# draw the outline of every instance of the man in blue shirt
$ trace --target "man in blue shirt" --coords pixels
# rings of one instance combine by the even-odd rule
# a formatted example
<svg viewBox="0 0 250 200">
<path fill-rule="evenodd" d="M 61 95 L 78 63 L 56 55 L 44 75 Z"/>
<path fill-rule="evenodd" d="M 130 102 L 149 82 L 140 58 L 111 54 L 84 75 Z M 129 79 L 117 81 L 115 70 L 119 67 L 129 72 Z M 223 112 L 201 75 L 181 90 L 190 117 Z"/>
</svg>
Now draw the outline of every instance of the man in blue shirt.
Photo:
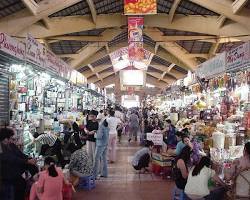
<svg viewBox="0 0 250 200">
<path fill-rule="evenodd" d="M 180 155 L 180 154 L 182 150 L 186 145 L 190 143 L 190 140 L 188 135 L 182 132 L 177 132 L 176 135 L 177 137 L 177 141 L 179 141 L 177 144 L 175 152 L 177 156 Z"/>
</svg>

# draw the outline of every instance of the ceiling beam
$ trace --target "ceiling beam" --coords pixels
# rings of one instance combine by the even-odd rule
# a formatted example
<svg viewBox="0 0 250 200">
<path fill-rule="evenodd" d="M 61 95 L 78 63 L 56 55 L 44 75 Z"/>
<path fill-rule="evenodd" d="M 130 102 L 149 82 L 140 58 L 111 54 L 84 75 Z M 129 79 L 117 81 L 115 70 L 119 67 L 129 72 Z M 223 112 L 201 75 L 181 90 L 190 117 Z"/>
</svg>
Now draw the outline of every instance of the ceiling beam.
<svg viewBox="0 0 250 200">
<path fill-rule="evenodd" d="M 160 81 L 162 81 L 168 84 L 168 85 L 177 80 L 175 79 L 170 80 L 168 79 L 164 79 L 160 76 L 163 76 L 157 72 L 145 72 L 148 74 L 156 78 L 158 82 L 160 78 Z"/>
<path fill-rule="evenodd" d="M 89 65 L 88 63 L 88 66 L 90 69 L 96 76 L 101 82 L 102 80 L 102 79 L 99 74 L 99 73 L 95 71 L 95 70 L 90 63 Z"/>
<path fill-rule="evenodd" d="M 87 78 L 91 77 L 92 76 L 96 74 L 94 73 L 99 73 L 113 66 L 110 64 L 103 64 L 98 66 L 97 66 L 93 68 L 94 70 L 94 72 L 90 70 L 86 71 L 83 72 L 83 75 Z"/>
<path fill-rule="evenodd" d="M 158 79 L 150 75 L 147 75 L 146 78 L 146 83 L 152 84 L 153 85 L 158 88 L 163 89 L 167 87 L 169 85 L 165 82 L 161 81 L 159 83 Z M 116 76 L 119 76 L 114 74 L 109 76 L 108 77 L 103 79 L 103 82 L 96 82 L 97 85 L 101 88 L 105 88 L 107 86 L 116 82 Z"/>
<path fill-rule="evenodd" d="M 168 85 L 166 82 L 162 81 L 158 81 L 158 79 L 153 76 L 152 76 L 149 74 L 147 74 L 146 79 L 146 83 L 148 83 L 154 85 L 159 88 L 162 89 L 166 88 Z"/>
<path fill-rule="evenodd" d="M 157 55 L 158 56 L 163 59 L 166 60 L 171 63 L 175 63 L 177 65 L 181 67 L 187 68 L 185 64 L 177 59 L 177 58 L 172 55 L 166 51 L 162 50 L 158 50 Z M 83 61 L 79 66 L 77 69 L 81 69 L 80 68 L 85 66 L 98 60 L 108 55 L 106 51 L 99 51 L 99 52 Z M 115 52 L 117 50 L 123 47 L 127 47 L 127 43 L 125 42 L 121 43 L 117 46 L 109 47 L 109 53 Z M 148 45 L 144 44 L 144 49 L 145 49 L 154 54 L 154 47 L 152 47 Z"/>
<path fill-rule="evenodd" d="M 221 28 L 219 28 L 217 24 L 218 22 L 218 17 L 216 16 L 206 16 L 206 17 L 194 15 L 188 15 L 188 16 L 177 14 L 175 15 L 175 19 L 173 23 L 169 23 L 167 19 L 167 15 L 165 14 L 159 14 L 155 15 L 145 16 L 145 26 L 148 27 L 156 27 L 169 29 L 173 29 L 183 31 L 195 32 L 200 33 L 213 35 L 224 36 L 230 36 L 247 35 L 249 34 L 249 30 L 244 26 L 238 23 L 231 23 L 226 25 Z"/>
<path fill-rule="evenodd" d="M 44 23 L 45 28 L 50 29 L 51 28 L 50 24 L 50 20 L 49 17 L 44 17 L 42 20 L 43 25 Z M 57 41 L 59 40 L 52 40 L 56 42 Z"/>
<path fill-rule="evenodd" d="M 243 25 L 244 26 L 248 29 L 250 30 L 250 23 L 249 16 L 250 18 L 250 13 L 248 9 L 242 8 L 240 12 L 240 15 L 236 15 L 233 11 L 231 2 L 230 2 L 227 0 L 189 0 L 192 2 L 201 5 L 201 6 L 206 8 L 219 14 L 223 15 L 228 18 Z"/>
<path fill-rule="evenodd" d="M 104 88 L 109 85 L 115 83 L 115 74 L 111 75 L 109 77 L 103 78 L 103 81 L 101 82 L 96 82 L 96 86 L 97 84 L 100 88 Z"/>
<path fill-rule="evenodd" d="M 249 30 L 245 27 L 238 23 L 231 23 L 226 25 L 221 28 L 218 27 L 218 16 L 205 16 L 207 17 L 199 16 L 188 16 L 176 14 L 175 19 L 173 23 L 169 23 L 168 20 L 169 15 L 165 14 L 158 14 L 156 15 L 145 16 L 145 27 L 156 27 L 186 31 L 194 32 L 212 35 L 224 36 L 228 36 L 249 35 Z M 54 17 L 50 19 L 50 24 L 51 28 L 49 30 L 46 28 L 38 24 L 34 24 L 20 33 L 15 35 L 26 37 L 26 33 L 29 32 L 36 38 L 52 37 L 54 36 L 63 35 L 74 32 L 85 31 L 94 29 L 116 27 L 120 27 L 127 24 L 126 16 L 119 14 L 105 14 L 101 15 L 97 15 L 96 24 L 94 24 L 90 16 L 76 16 L 58 17 Z M 9 27 L 8 21 L 0 20 L 0 30 L 1 30 L 7 33 L 11 33 L 10 29 L 15 29 L 16 23 L 17 22 L 13 23 L 13 27 Z M 242 40 L 246 41 L 248 40 L 243 37 Z"/>
<path fill-rule="evenodd" d="M 27 7 L 25 8 L 28 8 L 30 12 L 34 15 L 38 14 L 37 13 L 37 12 L 39 5 L 33 0 L 22 0 L 23 4 Z"/>
<path fill-rule="evenodd" d="M 209 51 L 209 58 L 211 58 L 215 56 L 220 44 L 219 42 L 215 43 L 214 43 L 211 47 Z"/>
<path fill-rule="evenodd" d="M 193 58 L 187 57 L 188 52 L 183 48 L 181 46 L 174 42 L 160 42 L 160 45 L 166 50 L 174 56 L 185 64 L 190 70 L 194 70 L 198 65 L 198 63 L 195 58 Z M 147 35 L 153 39 L 153 40 L 157 40 L 157 39 L 161 40 L 162 34 L 163 33 L 159 30 L 155 28 L 150 30 L 148 29 L 144 31 L 146 35 Z M 175 63 L 176 64 L 175 62 L 171 62 L 171 63 Z"/>
<path fill-rule="evenodd" d="M 218 19 L 217 23 L 219 28 L 221 28 L 224 24 L 227 18 L 223 15 L 220 15 L 218 18 Z"/>
<path fill-rule="evenodd" d="M 30 13 L 29 9 L 24 9 L 20 11 L 2 18 L 1 17 L 0 24 L 0 29 L 10 35 L 16 35 L 23 30 L 22 35 L 26 36 L 30 29 L 29 29 L 31 25 L 37 26 L 41 26 L 37 24 L 37 25 L 33 24 L 46 17 L 47 17 L 52 14 L 63 9 L 75 4 L 81 1 L 82 0 L 55 0 L 51 1 L 41 1 L 38 8 L 35 16 Z M 43 28 L 47 29 L 43 27 L 42 27 Z"/>
<path fill-rule="evenodd" d="M 235 14 L 239 12 L 246 4 L 248 1 L 249 0 L 234 0 L 234 2 L 232 4 L 233 13 Z"/>
<path fill-rule="evenodd" d="M 86 0 L 90 9 L 93 22 L 96 24 L 97 13 L 96 10 L 93 0 Z"/>
<path fill-rule="evenodd" d="M 113 72 L 104 72 L 100 74 L 99 78 L 95 76 L 88 79 L 87 78 L 87 82 L 91 83 L 95 83 L 99 81 L 100 79 L 104 79 L 112 75 L 113 74 L 115 73 Z"/>
<path fill-rule="evenodd" d="M 163 65 L 155 64 L 150 64 L 150 66 L 158 70 L 163 71 L 161 72 L 166 74 L 165 75 L 167 74 L 172 77 L 174 78 L 172 79 L 178 80 L 179 79 L 177 74 L 176 76 L 175 74 L 170 72 L 169 69 L 169 67 Z"/>
<path fill-rule="evenodd" d="M 24 35 L 28 31 L 36 38 L 50 37 L 68 34 L 68 33 L 86 31 L 95 29 L 108 28 L 114 28 L 112 27 L 118 28 L 123 25 L 127 24 L 126 18 L 120 14 L 105 14 L 103 15 L 97 15 L 96 20 L 96 25 L 92 20 L 91 16 L 86 15 L 82 16 L 76 16 L 58 17 L 54 17 L 50 19 L 50 23 L 51 29 L 49 30 L 43 27 L 38 24 L 34 24 L 26 30 L 24 30 L 18 35 Z"/>
<path fill-rule="evenodd" d="M 168 72 L 169 72 L 174 68 L 175 64 L 173 62 L 168 68 Z"/>
<path fill-rule="evenodd" d="M 58 57 L 62 58 L 66 58 L 67 57 L 75 59 L 77 55 L 78 54 L 57 54 Z"/>
<path fill-rule="evenodd" d="M 87 59 L 93 55 L 104 46 L 108 43 L 106 42 L 97 42 L 95 43 L 90 43 L 85 46 L 74 58 L 75 59 L 70 62 L 70 65 L 76 69 L 79 69 L 79 67 L 83 66 L 83 62 Z M 108 29 L 103 32 L 103 35 L 105 35 L 109 41 L 113 39 L 113 38 L 121 33 L 121 30 L 119 29 Z M 90 64 L 92 63 L 87 63 L 87 65 Z"/>
<path fill-rule="evenodd" d="M 173 3 L 169 13 L 169 22 L 172 23 L 174 16 L 176 10 L 181 1 L 182 0 L 175 0 L 174 3 Z"/>
<path fill-rule="evenodd" d="M 105 45 L 106 44 L 100 43 L 90 43 L 88 44 L 82 48 L 80 52 L 75 56 L 74 55 L 74 59 L 70 61 L 69 65 L 76 69 L 80 66 L 82 61 L 88 58 L 93 55 Z"/>
<path fill-rule="evenodd" d="M 186 75 L 181 73 L 180 71 L 178 74 L 178 71 L 171 69 L 169 72 L 169 69 L 172 64 L 168 67 L 164 65 L 159 64 L 155 64 L 151 63 L 150 66 L 154 68 L 163 72 L 168 72 L 168 74 L 169 74 L 177 79 L 177 80 L 182 78 L 186 76 Z"/>
<path fill-rule="evenodd" d="M 187 57 L 194 58 L 203 58 L 208 59 L 209 58 L 209 54 L 204 54 L 200 53 L 194 54 L 195 53 L 193 53 L 187 54 Z"/>
<path fill-rule="evenodd" d="M 213 43 L 216 43 L 216 41 L 219 37 L 218 36 L 204 35 L 205 36 L 195 35 L 191 36 L 191 35 L 186 36 L 186 35 L 181 36 L 177 35 L 179 36 L 163 36 L 162 35 L 161 40 L 157 40 L 156 42 L 164 42 L 179 41 L 183 41 L 196 40 Z M 107 40 L 108 39 L 104 36 L 57 36 L 53 37 L 49 37 L 48 40 L 51 40 L 50 44 L 59 40 L 79 41 L 90 42 L 106 42 Z M 240 41 L 239 39 L 231 37 L 224 37 L 225 39 L 229 39 L 232 41 Z M 223 43 L 223 40 L 220 42 Z M 147 30 L 146 28 L 145 30 Z M 157 45 L 156 47 L 158 47 Z"/>
</svg>

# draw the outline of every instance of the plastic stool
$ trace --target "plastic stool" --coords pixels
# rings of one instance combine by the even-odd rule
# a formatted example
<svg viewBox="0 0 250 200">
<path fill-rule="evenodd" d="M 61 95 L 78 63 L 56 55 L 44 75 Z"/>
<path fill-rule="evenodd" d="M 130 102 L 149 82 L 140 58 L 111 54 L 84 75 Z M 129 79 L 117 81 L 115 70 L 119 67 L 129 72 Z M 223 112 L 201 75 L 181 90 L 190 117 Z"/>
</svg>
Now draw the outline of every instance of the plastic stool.
<svg viewBox="0 0 250 200">
<path fill-rule="evenodd" d="M 82 189 L 86 190 L 90 190 L 95 188 L 95 178 L 93 175 L 91 176 L 80 177 L 79 182 L 79 188 Z"/>
<path fill-rule="evenodd" d="M 180 189 L 176 187 L 175 187 L 172 192 L 172 200 L 186 200 L 186 196 L 184 192 L 185 191 Z"/>
</svg>

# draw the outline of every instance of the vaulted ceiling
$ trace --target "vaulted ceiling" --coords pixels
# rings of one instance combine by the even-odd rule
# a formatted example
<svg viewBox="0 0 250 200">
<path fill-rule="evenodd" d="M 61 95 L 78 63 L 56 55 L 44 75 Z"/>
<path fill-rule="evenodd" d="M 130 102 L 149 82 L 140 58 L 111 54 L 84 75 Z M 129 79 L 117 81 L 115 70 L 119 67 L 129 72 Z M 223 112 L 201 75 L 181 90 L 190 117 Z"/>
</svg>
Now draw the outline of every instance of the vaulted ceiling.
<svg viewBox="0 0 250 200">
<path fill-rule="evenodd" d="M 127 18 L 123 13 L 123 0 L 0 0 L 0 30 L 19 39 L 24 39 L 27 33 L 31 33 L 36 38 L 69 64 L 87 77 L 88 81 L 99 85 L 103 87 L 112 83 L 118 83 L 119 74 L 114 72 L 109 55 L 110 53 L 127 46 Z M 157 0 L 157 15 L 144 16 L 144 31 L 143 29 L 144 48 L 154 54 L 153 58 L 148 68 L 147 73 L 146 81 L 162 89 L 176 80 L 182 78 L 186 75 L 188 70 L 195 70 L 199 64 L 214 56 L 218 53 L 229 50 L 237 46 L 250 39 L 250 1 L 246 0 Z"/>
</svg>

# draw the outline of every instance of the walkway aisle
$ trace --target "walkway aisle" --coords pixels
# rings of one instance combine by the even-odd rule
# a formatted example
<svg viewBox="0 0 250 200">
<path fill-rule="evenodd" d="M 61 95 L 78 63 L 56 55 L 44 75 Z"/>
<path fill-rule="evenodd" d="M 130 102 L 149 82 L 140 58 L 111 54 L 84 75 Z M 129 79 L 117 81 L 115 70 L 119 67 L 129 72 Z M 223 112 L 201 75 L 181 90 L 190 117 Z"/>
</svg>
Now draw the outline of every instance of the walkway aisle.
<svg viewBox="0 0 250 200">
<path fill-rule="evenodd" d="M 140 183 L 138 174 L 136 174 L 130 163 L 132 156 L 138 148 L 138 145 L 131 143 L 129 146 L 125 140 L 122 145 L 119 145 L 117 154 L 118 162 L 114 164 L 109 164 L 109 178 L 105 179 L 98 180 L 96 184 L 96 188 L 91 191 L 80 191 L 75 194 L 74 197 L 75 200 L 170 200 L 171 189 L 173 188 L 173 183 L 163 180 L 159 177 L 153 176 L 153 180 L 151 175 L 141 175 L 141 183 Z"/>
</svg>

